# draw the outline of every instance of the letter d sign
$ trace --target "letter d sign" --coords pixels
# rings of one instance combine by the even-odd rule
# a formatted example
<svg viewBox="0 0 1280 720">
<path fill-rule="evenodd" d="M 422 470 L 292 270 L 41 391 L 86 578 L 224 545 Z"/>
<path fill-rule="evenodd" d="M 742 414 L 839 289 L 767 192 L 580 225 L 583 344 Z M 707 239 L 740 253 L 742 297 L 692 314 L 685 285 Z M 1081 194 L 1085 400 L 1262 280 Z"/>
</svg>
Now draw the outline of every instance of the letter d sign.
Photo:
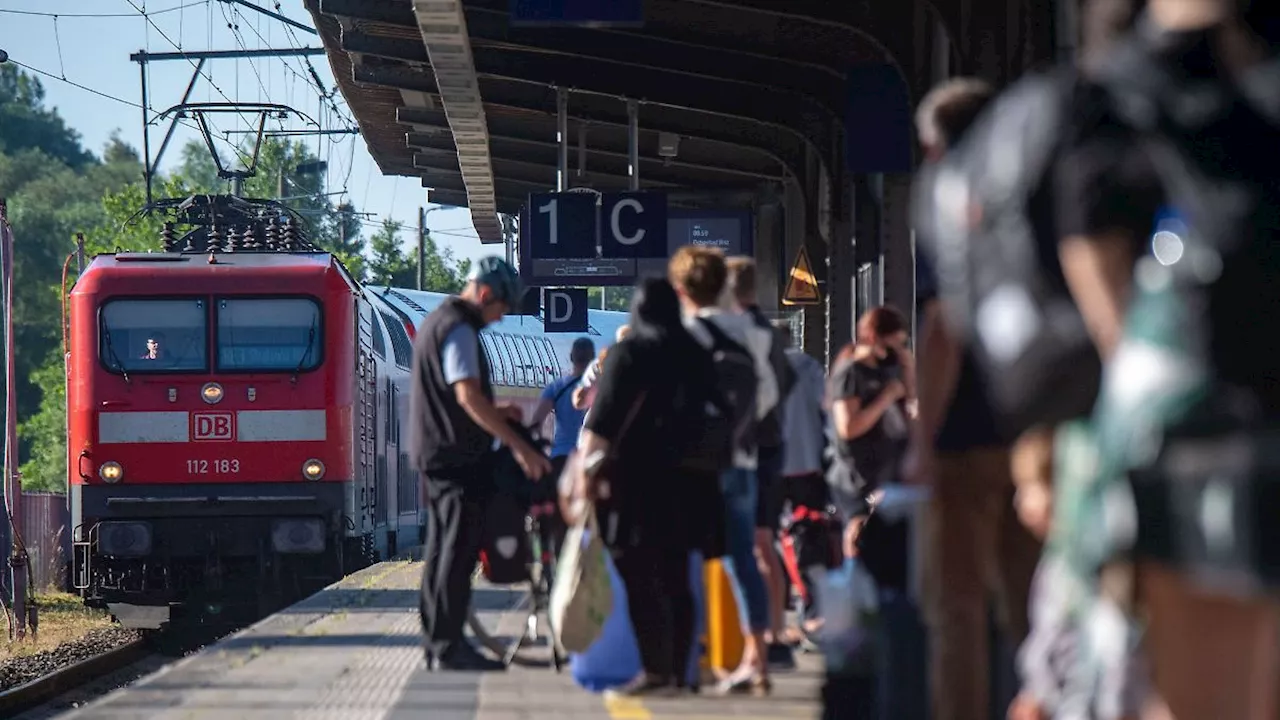
<svg viewBox="0 0 1280 720">
<path fill-rule="evenodd" d="M 545 290 L 545 302 L 544 331 L 549 332 L 570 332 L 580 333 L 588 331 L 588 294 L 585 288 L 560 288 Z"/>
</svg>

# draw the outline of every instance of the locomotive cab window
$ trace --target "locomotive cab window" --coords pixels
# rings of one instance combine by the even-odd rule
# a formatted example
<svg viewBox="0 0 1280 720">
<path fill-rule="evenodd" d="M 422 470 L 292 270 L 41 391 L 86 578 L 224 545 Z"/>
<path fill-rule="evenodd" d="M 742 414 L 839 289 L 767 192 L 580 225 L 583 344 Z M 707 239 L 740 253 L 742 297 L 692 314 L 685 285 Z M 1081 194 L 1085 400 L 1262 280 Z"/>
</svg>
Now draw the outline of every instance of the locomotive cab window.
<svg viewBox="0 0 1280 720">
<path fill-rule="evenodd" d="M 105 367 L 113 372 L 150 373 L 201 371 L 207 369 L 207 305 L 203 298 L 112 300 L 105 303 L 100 310 L 100 358 Z"/>
<path fill-rule="evenodd" d="M 315 369 L 322 361 L 322 343 L 323 329 L 319 303 L 307 298 L 269 298 L 221 298 L 217 300 L 217 365 L 219 371 L 298 372 Z"/>
</svg>

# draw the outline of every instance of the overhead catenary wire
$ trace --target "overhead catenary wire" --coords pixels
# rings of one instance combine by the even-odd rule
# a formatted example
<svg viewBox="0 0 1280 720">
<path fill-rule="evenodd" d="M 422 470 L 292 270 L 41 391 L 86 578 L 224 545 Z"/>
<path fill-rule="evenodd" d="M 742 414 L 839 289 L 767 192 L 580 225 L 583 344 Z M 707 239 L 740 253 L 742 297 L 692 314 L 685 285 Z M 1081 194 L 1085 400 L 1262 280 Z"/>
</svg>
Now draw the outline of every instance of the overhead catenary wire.
<svg viewBox="0 0 1280 720">
<path fill-rule="evenodd" d="M 117 18 L 131 18 L 136 17 L 138 13 L 55 13 L 36 11 L 0 8 L 0 14 L 11 14 L 41 17 L 62 18 L 92 18 L 96 19 Z M 178 11 L 191 7 L 208 4 L 211 0 L 200 0 L 196 2 L 185 3 L 180 5 L 148 12 L 153 16 Z"/>
<path fill-rule="evenodd" d="M 66 74 L 65 55 L 61 45 L 60 20 L 67 18 L 126 18 L 142 16 L 145 28 L 157 34 L 195 69 L 196 65 L 186 54 L 184 10 L 204 5 L 212 16 L 212 0 L 182 3 L 154 10 L 143 0 L 126 0 L 134 13 L 61 13 L 0 9 L 0 13 L 50 18 L 54 24 L 55 46 L 59 52 L 59 72 L 54 72 L 17 60 L 10 59 L 16 66 L 41 77 L 60 82 L 108 101 L 132 108 L 143 109 L 142 104 L 87 85 Z M 315 66 L 304 57 L 305 70 L 287 58 L 281 61 L 289 75 L 288 92 L 294 92 L 297 79 L 311 87 L 318 97 L 327 119 L 344 118 L 349 126 L 354 126 L 345 99 L 339 92 L 340 86 L 327 87 Z M 355 139 L 335 135 L 330 140 L 331 144 L 352 141 L 345 158 L 333 153 L 333 147 L 321 152 L 321 156 L 338 160 L 338 166 L 329 165 L 332 179 L 342 181 L 342 191 L 333 194 L 350 195 L 349 187 L 354 171 Z M 265 44 L 264 32 L 274 35 L 270 22 L 264 30 L 232 21 L 230 29 L 241 49 L 249 47 L 245 27 Z M 221 85 L 215 80 L 212 66 L 198 73 L 208 84 L 208 88 L 228 102 L 233 102 Z M 219 146 L 228 147 L 240 158 L 247 157 L 241 147 L 215 127 L 214 136 Z M 152 18 L 175 12 L 180 14 L 173 21 L 181 30 L 159 24 Z M 257 66 L 251 62 L 260 89 L 270 94 L 274 88 L 267 86 L 267 80 Z M 285 42 L 295 48 L 304 46 L 292 28 L 286 27 Z M 475 239 L 474 235 L 436 230 L 437 236 Z M 178 120 L 182 127 L 198 132 L 198 126 L 186 120 Z M 373 175 L 370 171 L 366 179 L 366 203 Z M 381 218 L 360 223 L 380 227 L 382 222 Z M 147 112 L 159 114 L 153 102 L 147 102 Z M 236 16 L 243 17 L 242 11 L 232 8 Z M 208 32 L 213 33 L 216 26 L 211 24 Z"/>
<path fill-rule="evenodd" d="M 142 104 L 106 93 L 76 82 L 68 78 L 61 77 L 57 74 L 38 68 L 14 59 L 10 57 L 8 62 L 39 75 L 56 81 L 63 82 L 71 86 L 109 100 L 138 109 L 142 109 Z M 199 131 L 199 127 L 188 121 L 179 120 L 180 124 L 190 129 Z M 219 136 L 215 136 L 216 139 L 234 148 L 238 148 L 235 144 Z M 158 112 L 153 105 L 146 108 L 153 113 Z"/>
</svg>

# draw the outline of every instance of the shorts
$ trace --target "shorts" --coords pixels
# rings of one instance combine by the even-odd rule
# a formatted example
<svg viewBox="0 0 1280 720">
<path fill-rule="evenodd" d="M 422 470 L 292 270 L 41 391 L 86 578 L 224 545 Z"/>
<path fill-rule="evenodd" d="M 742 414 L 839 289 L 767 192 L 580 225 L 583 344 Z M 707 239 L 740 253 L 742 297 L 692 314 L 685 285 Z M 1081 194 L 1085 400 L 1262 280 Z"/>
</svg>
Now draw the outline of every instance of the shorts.
<svg viewBox="0 0 1280 720">
<path fill-rule="evenodd" d="M 767 529 L 776 534 L 780 526 L 784 498 L 783 491 L 782 465 L 784 460 L 783 447 L 769 448 L 761 447 L 758 454 L 758 499 L 755 525 L 757 529 Z"/>
</svg>

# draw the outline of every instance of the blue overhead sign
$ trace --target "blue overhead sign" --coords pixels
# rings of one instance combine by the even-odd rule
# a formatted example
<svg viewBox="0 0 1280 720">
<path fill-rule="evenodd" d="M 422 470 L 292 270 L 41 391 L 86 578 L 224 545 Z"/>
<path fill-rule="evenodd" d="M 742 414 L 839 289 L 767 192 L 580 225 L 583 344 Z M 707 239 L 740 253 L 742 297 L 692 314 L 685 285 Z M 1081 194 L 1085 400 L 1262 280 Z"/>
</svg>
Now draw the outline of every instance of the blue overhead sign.
<svg viewBox="0 0 1280 720">
<path fill-rule="evenodd" d="M 544 290 L 545 307 L 543 315 L 545 332 L 563 332 L 584 333 L 588 331 L 588 291 L 584 288 L 558 288 Z"/>
<path fill-rule="evenodd" d="M 527 220 L 528 230 L 527 235 L 532 256 L 536 259 L 566 259 L 595 257 L 597 246 L 597 209 L 596 198 L 593 194 L 581 193 L 536 193 L 530 195 Z"/>
<path fill-rule="evenodd" d="M 667 200 L 665 194 L 656 192 L 603 193 L 600 208 L 600 245 L 602 258 L 667 258 Z"/>
<path fill-rule="evenodd" d="M 551 25 L 593 27 L 635 27 L 643 25 L 643 0 L 510 0 L 510 22 L 512 26 L 527 25 Z"/>
</svg>

